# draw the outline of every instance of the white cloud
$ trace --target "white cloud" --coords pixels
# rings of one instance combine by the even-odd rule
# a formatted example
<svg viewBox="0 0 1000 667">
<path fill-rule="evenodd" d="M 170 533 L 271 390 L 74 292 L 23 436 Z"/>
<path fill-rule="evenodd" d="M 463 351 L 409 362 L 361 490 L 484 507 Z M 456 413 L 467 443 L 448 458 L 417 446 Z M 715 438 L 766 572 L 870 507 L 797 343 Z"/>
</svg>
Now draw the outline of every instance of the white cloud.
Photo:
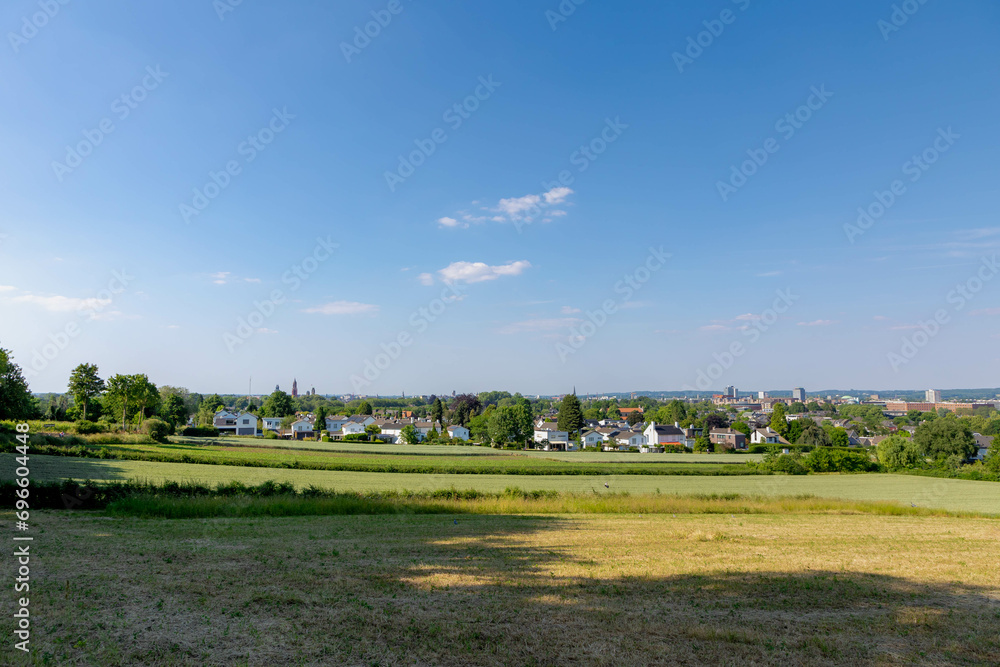
<svg viewBox="0 0 1000 667">
<path fill-rule="evenodd" d="M 227 283 L 232 272 L 218 272 L 209 275 L 209 277 L 213 279 L 214 284 L 222 285 Z"/>
<path fill-rule="evenodd" d="M 437 221 L 440 227 L 444 227 L 453 228 L 457 227 L 466 228 L 469 226 L 468 223 L 459 222 L 457 219 L 450 217 L 445 216 L 438 219 Z"/>
<path fill-rule="evenodd" d="M 984 315 L 991 316 L 1000 315 L 1000 308 L 988 308 L 984 309 L 981 309 L 970 312 L 970 315 L 975 316 L 980 316 Z"/>
<path fill-rule="evenodd" d="M 502 276 L 514 276 L 519 275 L 526 269 L 532 267 L 528 261 L 520 260 L 508 264 L 491 266 L 481 262 L 468 262 L 464 261 L 454 262 L 447 267 L 438 271 L 443 281 L 450 283 L 459 282 L 473 283 L 494 280 Z"/>
<path fill-rule="evenodd" d="M 815 321 L 807 322 L 799 322 L 798 326 L 814 327 L 823 326 L 830 326 L 837 323 L 837 321 L 820 319 Z"/>
<path fill-rule="evenodd" d="M 262 283 L 261 279 L 257 278 L 244 278 L 244 281 L 250 283 Z"/>
<path fill-rule="evenodd" d="M 265 327 L 263 328 L 259 328 L 255 330 L 259 333 L 268 334 L 272 334 L 279 333 L 275 330 L 271 329 Z"/>
<path fill-rule="evenodd" d="M 731 328 L 721 324 L 712 324 L 700 327 L 700 331 L 705 332 L 714 332 L 727 331 Z"/>
<path fill-rule="evenodd" d="M 573 194 L 573 190 L 567 187 L 555 187 L 543 194 L 546 204 L 550 205 L 562 203 L 571 194 Z"/>
<path fill-rule="evenodd" d="M 0 285 L 0 292 L 17 290 L 16 289 L 16 288 L 12 286 Z"/>
<path fill-rule="evenodd" d="M 528 332 L 543 332 L 557 330 L 570 327 L 582 321 L 578 318 L 553 318 L 549 319 L 535 319 L 512 323 L 500 328 L 499 333 L 504 334 L 512 334 Z"/>
<path fill-rule="evenodd" d="M 761 319 L 761 316 L 753 313 L 748 313 L 737 316 L 734 321 L 756 321 Z"/>
<path fill-rule="evenodd" d="M 479 206 L 479 210 L 486 214 L 475 215 L 463 210 L 457 211 L 454 217 L 442 217 L 437 220 L 440 227 L 455 228 L 467 228 L 469 223 L 529 221 L 539 218 L 544 222 L 550 222 L 552 217 L 561 217 L 567 214 L 566 210 L 550 208 L 557 205 L 566 203 L 567 198 L 575 192 L 567 187 L 556 187 L 542 193 L 500 199 L 495 206 Z M 478 206 L 478 201 L 472 203 Z"/>
<path fill-rule="evenodd" d="M 563 306 L 560 312 L 563 314 L 573 314 L 580 313 L 581 309 L 568 306 Z"/>
<path fill-rule="evenodd" d="M 177 329 L 181 328 L 180 326 L 175 324 L 170 324 L 172 325 L 167 325 L 166 328 L 171 329 Z"/>
<path fill-rule="evenodd" d="M 10 300 L 19 303 L 28 303 L 37 305 L 51 312 L 72 312 L 84 309 L 99 311 L 111 303 L 111 299 L 85 298 L 78 298 L 55 295 L 51 296 L 43 296 L 31 294 L 20 295 Z"/>
<path fill-rule="evenodd" d="M 886 321 L 890 319 L 886 316 L 881 315 L 877 315 L 873 317 L 874 320 L 879 321 Z"/>
<path fill-rule="evenodd" d="M 756 274 L 756 277 L 774 277 L 782 275 L 782 271 L 774 270 L 772 271 L 764 272 Z"/>
<path fill-rule="evenodd" d="M 433 275 L 429 273 L 420 273 L 417 277 L 421 284 L 425 286 L 433 285 L 434 281 Z"/>
<path fill-rule="evenodd" d="M 367 304 L 356 302 L 339 300 L 331 302 L 310 308 L 304 309 L 303 312 L 313 314 L 336 315 L 352 315 L 356 314 L 377 313 L 379 309 L 378 305 Z"/>
</svg>

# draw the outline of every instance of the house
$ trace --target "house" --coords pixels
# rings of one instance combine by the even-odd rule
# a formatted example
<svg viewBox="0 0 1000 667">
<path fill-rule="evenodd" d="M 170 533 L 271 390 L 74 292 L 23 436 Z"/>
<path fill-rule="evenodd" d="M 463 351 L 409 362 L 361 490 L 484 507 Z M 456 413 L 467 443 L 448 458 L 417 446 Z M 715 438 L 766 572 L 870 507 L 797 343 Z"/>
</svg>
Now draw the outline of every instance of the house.
<svg viewBox="0 0 1000 667">
<path fill-rule="evenodd" d="M 581 438 L 582 446 L 587 447 L 597 447 L 603 444 L 605 439 L 604 435 L 596 430 L 589 430 L 582 434 Z"/>
<path fill-rule="evenodd" d="M 263 427 L 264 431 L 271 431 L 278 432 L 280 429 L 282 418 L 278 417 L 262 417 Z"/>
<path fill-rule="evenodd" d="M 387 420 L 377 421 L 374 424 L 380 428 L 379 440 L 380 439 L 390 443 L 395 443 L 400 442 L 402 430 L 408 423 Z M 351 427 L 355 429 L 360 425 L 351 421 Z"/>
<path fill-rule="evenodd" d="M 470 432 L 466 427 L 459 425 L 449 425 L 447 429 L 449 437 L 466 441 L 470 440 Z"/>
<path fill-rule="evenodd" d="M 250 413 L 240 413 L 236 419 L 236 435 L 257 435 L 257 426 L 258 420 L 257 416 Z"/>
<path fill-rule="evenodd" d="M 623 419 L 627 419 L 630 414 L 637 413 L 641 415 L 644 411 L 642 407 L 636 407 L 632 408 L 619 408 L 619 412 Z"/>
<path fill-rule="evenodd" d="M 213 417 L 213 426 L 221 432 L 226 431 L 230 431 L 235 432 L 236 428 L 236 423 L 237 413 L 236 413 L 223 409 L 215 413 Z"/>
<path fill-rule="evenodd" d="M 615 438 L 615 442 L 619 445 L 628 448 L 640 448 L 647 444 L 645 436 L 643 434 L 630 431 L 621 431 Z"/>
<path fill-rule="evenodd" d="M 744 433 L 729 428 L 721 429 L 717 428 L 711 430 L 709 436 L 710 442 L 726 449 L 743 449 L 747 448 L 746 437 Z"/>
<path fill-rule="evenodd" d="M 310 437 L 315 437 L 314 426 L 312 421 L 302 418 L 304 419 L 299 419 L 292 423 L 291 428 L 291 437 L 294 439 L 299 440 Z"/>
<path fill-rule="evenodd" d="M 344 424 L 349 421 L 349 417 L 341 415 L 326 416 L 326 429 L 331 433 L 338 431 L 340 431 Z"/>
<path fill-rule="evenodd" d="M 980 461 L 984 460 L 988 453 L 988 451 L 995 439 L 995 436 L 984 436 L 978 433 L 973 433 L 976 442 L 977 452 L 972 458 Z"/>
<path fill-rule="evenodd" d="M 786 445 L 791 444 L 786 440 L 780 434 L 769 427 L 764 428 L 758 428 L 751 433 L 751 443 L 756 445 L 763 444 Z"/>
<path fill-rule="evenodd" d="M 413 423 L 414 426 L 418 434 L 419 440 L 425 439 L 431 430 L 440 431 L 440 424 L 427 421 L 418 421 Z"/>
<path fill-rule="evenodd" d="M 676 422 L 674 426 L 668 425 L 659 425 L 655 422 L 651 422 L 643 432 L 647 444 L 654 446 L 659 446 L 668 444 L 675 445 L 685 445 L 687 438 L 685 431 L 679 427 Z"/>
<path fill-rule="evenodd" d="M 360 423 L 364 427 L 375 423 L 375 418 L 370 415 L 354 415 L 350 417 L 349 416 L 348 421 L 356 423 Z"/>
<path fill-rule="evenodd" d="M 533 441 L 537 443 L 542 443 L 546 442 L 554 444 L 558 443 L 565 444 L 569 441 L 569 436 L 568 432 L 559 430 L 557 424 L 553 422 L 544 422 L 534 428 Z"/>
</svg>

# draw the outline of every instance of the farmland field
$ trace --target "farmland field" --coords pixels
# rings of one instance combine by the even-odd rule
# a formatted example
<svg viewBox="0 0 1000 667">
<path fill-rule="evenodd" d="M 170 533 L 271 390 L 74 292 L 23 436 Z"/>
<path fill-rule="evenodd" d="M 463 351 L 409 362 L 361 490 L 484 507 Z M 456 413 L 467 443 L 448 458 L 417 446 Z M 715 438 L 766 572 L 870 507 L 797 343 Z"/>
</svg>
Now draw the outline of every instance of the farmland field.
<svg viewBox="0 0 1000 667">
<path fill-rule="evenodd" d="M 159 483 L 167 481 L 195 481 L 207 484 L 234 481 L 256 484 L 269 480 L 292 483 L 301 488 L 311 485 L 345 491 L 430 490 L 451 488 L 499 491 L 515 486 L 528 490 L 552 490 L 577 492 L 604 491 L 607 483 L 611 492 L 700 494 L 709 493 L 775 496 L 806 495 L 854 500 L 888 500 L 925 507 L 1000 514 L 1000 483 L 884 474 L 781 476 L 747 476 L 551 475 L 468 475 L 381 473 L 285 469 L 40 456 L 32 456 L 32 480 L 56 480 L 64 478 L 103 480 L 141 479 Z M 14 469 L 10 454 L 0 455 L 0 479 L 9 480 Z"/>
<path fill-rule="evenodd" d="M 34 547 L 45 566 L 32 571 L 32 644 L 37 664 L 133 665 L 420 664 L 465 665 L 540 665 L 755 664 L 760 665 L 993 664 L 1000 651 L 1000 570 L 993 566 L 1000 529 L 998 519 L 792 514 L 730 515 L 390 515 L 162 520 L 108 518 L 96 512 L 35 512 L 38 533 Z"/>
</svg>

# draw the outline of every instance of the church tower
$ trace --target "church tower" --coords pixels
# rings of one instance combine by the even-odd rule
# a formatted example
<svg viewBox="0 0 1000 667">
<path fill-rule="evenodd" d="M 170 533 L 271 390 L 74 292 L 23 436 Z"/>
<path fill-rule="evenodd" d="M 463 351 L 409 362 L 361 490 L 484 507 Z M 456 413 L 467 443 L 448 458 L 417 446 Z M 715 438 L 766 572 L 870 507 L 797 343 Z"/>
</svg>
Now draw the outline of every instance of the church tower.
<svg viewBox="0 0 1000 667">
<path fill-rule="evenodd" d="M 291 394 L 292 397 L 298 397 L 297 379 L 293 379 Z"/>
</svg>

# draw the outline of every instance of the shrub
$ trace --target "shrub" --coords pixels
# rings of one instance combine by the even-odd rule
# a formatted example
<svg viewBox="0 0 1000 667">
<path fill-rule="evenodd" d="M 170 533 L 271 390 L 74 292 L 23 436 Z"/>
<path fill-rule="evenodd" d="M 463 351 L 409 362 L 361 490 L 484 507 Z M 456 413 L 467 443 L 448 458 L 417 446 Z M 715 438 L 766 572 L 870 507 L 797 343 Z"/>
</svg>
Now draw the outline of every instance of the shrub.
<svg viewBox="0 0 1000 667">
<path fill-rule="evenodd" d="M 99 424 L 86 420 L 81 420 L 76 422 L 75 429 L 78 434 L 87 435 L 105 432 L 105 429 Z"/>
<path fill-rule="evenodd" d="M 783 454 L 775 458 L 771 461 L 765 464 L 772 472 L 785 474 L 798 475 L 807 474 L 808 470 L 801 464 L 799 456 L 788 454 Z"/>
<path fill-rule="evenodd" d="M 181 434 L 182 436 L 195 437 L 218 437 L 219 433 L 217 429 L 211 426 L 192 426 L 184 429 Z"/>
<path fill-rule="evenodd" d="M 266 432 L 265 430 L 263 437 L 270 440 L 279 439 L 279 437 L 277 433 L 273 431 L 267 430 Z"/>
<path fill-rule="evenodd" d="M 918 445 L 910 439 L 899 436 L 892 436 L 879 443 L 876 450 L 878 459 L 888 470 L 892 471 L 917 467 L 923 460 L 923 456 Z"/>
<path fill-rule="evenodd" d="M 173 429 L 169 424 L 158 418 L 151 418 L 144 421 L 142 425 L 142 431 L 158 442 L 165 442 Z"/>
<path fill-rule="evenodd" d="M 877 470 L 878 466 L 871 461 L 868 453 L 837 450 L 832 450 L 828 448 L 816 448 L 804 460 L 806 468 L 812 472 L 865 472 Z"/>
<path fill-rule="evenodd" d="M 367 433 L 363 434 L 348 434 L 343 437 L 343 441 L 348 442 L 366 442 L 370 439 Z"/>
</svg>

